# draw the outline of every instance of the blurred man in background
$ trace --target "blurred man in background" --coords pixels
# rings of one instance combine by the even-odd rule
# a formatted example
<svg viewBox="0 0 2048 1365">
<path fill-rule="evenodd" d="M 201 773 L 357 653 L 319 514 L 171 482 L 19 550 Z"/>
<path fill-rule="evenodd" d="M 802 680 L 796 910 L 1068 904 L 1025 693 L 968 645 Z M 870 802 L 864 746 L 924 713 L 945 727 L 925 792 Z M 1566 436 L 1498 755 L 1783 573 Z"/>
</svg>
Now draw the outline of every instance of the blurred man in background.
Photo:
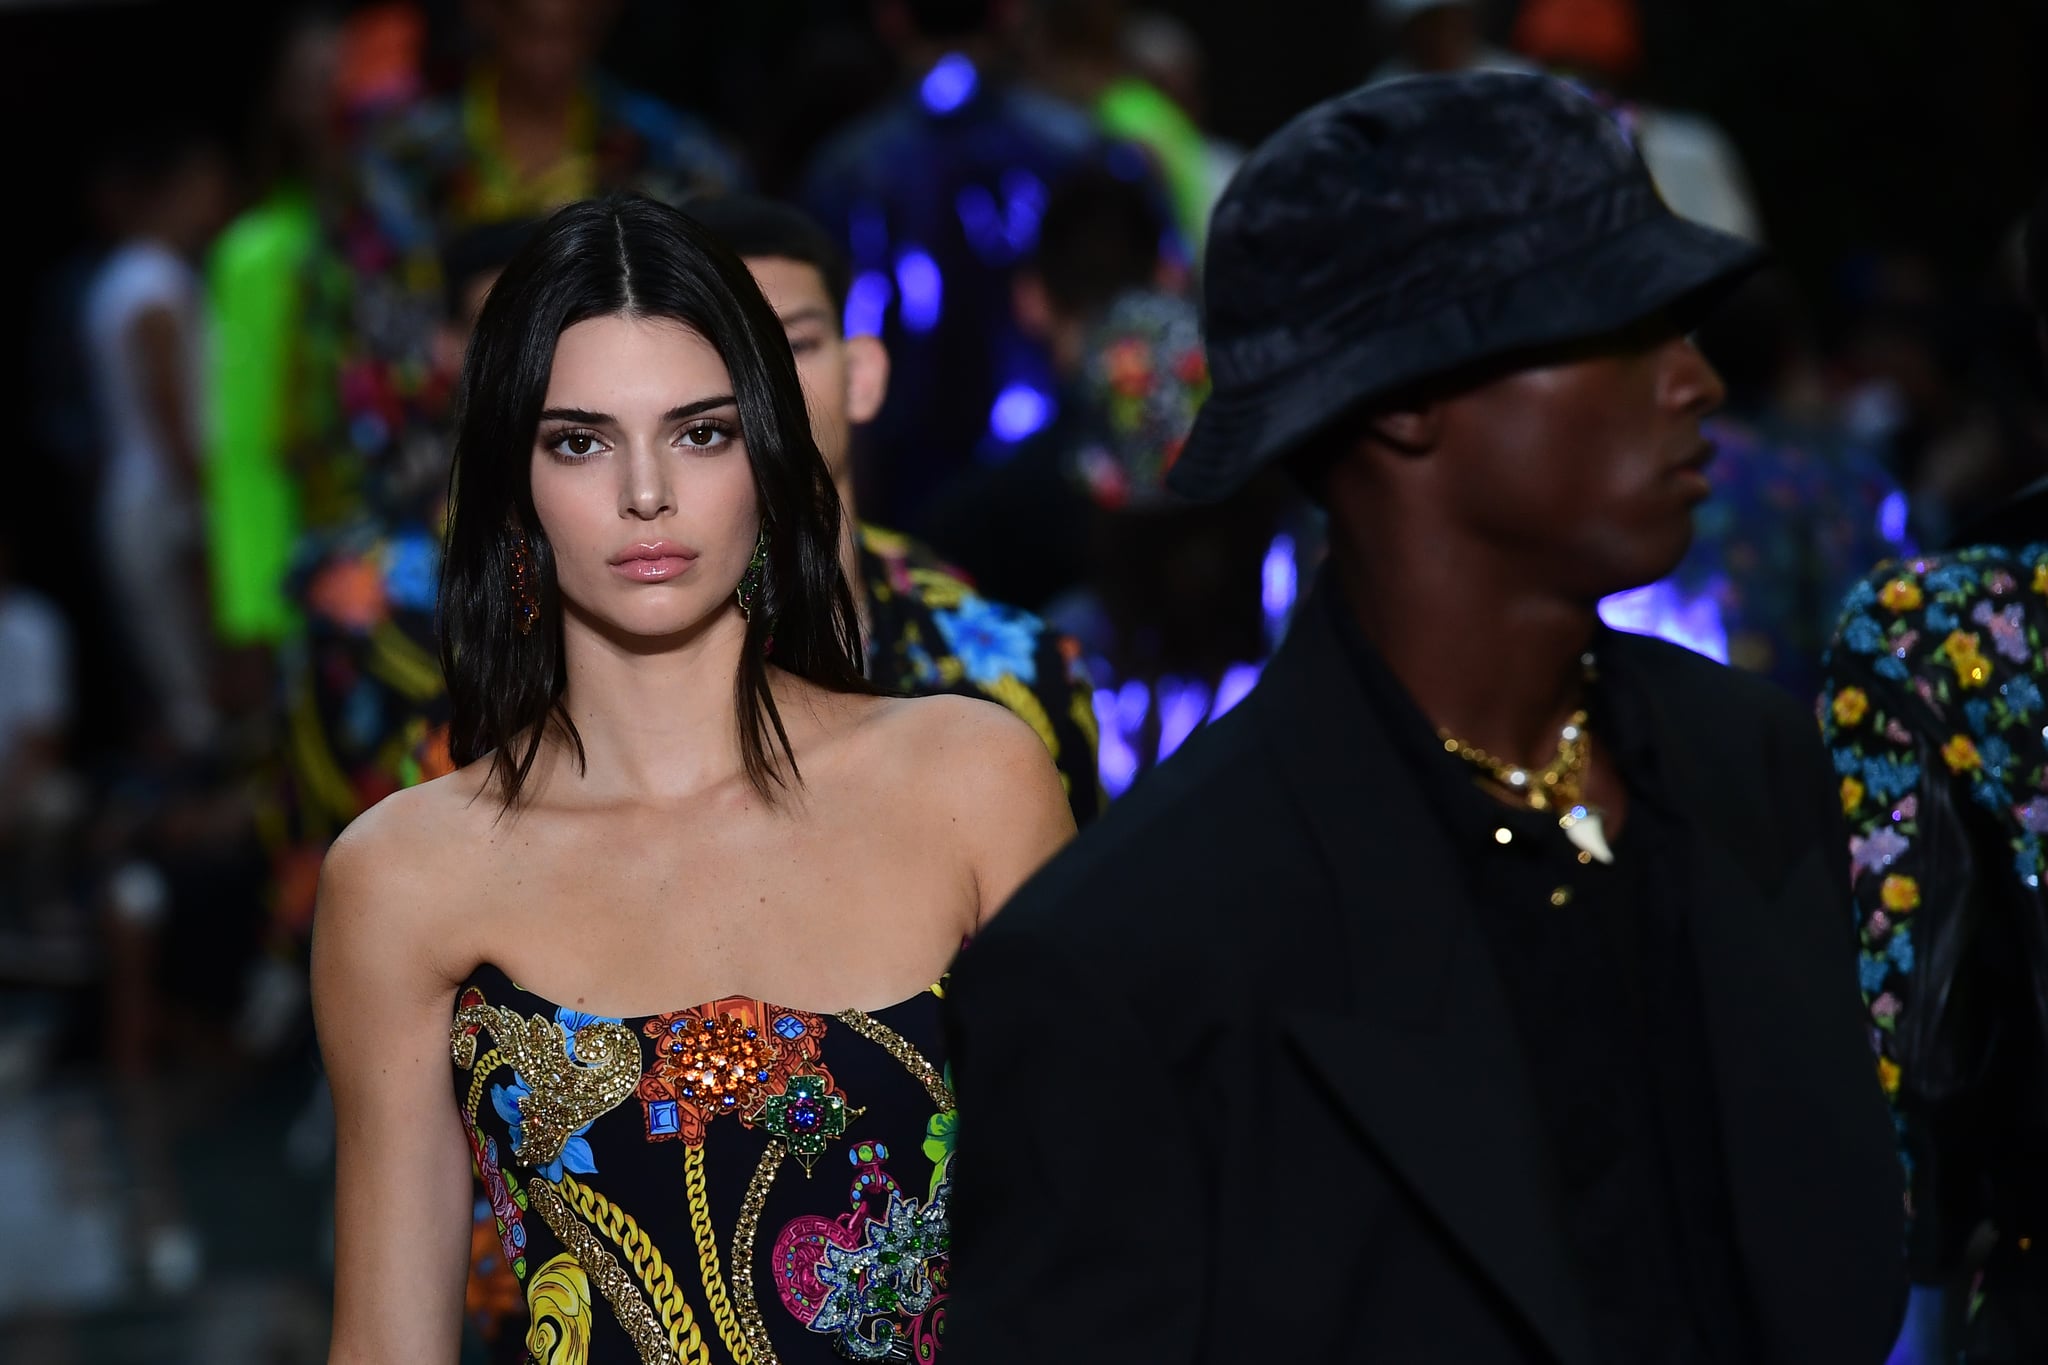
<svg viewBox="0 0 2048 1365">
<path fill-rule="evenodd" d="M 862 506 L 888 525 L 923 534 L 930 502 L 966 471 L 1007 459 L 1049 416 L 1053 379 L 1043 351 L 1015 325 L 1010 308 L 1010 272 L 1034 247 L 1049 188 L 1090 153 L 1098 136 L 1090 114 L 1022 83 L 1007 61 L 1017 41 L 1017 7 L 1002 0 L 890 0 L 878 8 L 879 25 L 900 53 L 909 81 L 901 94 L 824 145 L 806 178 L 800 201 L 846 251 L 853 270 L 843 325 L 849 335 L 881 335 L 893 360 L 890 393 L 869 434 L 875 455 L 859 472 Z"/>
<path fill-rule="evenodd" d="M 119 622 L 158 710 L 152 733 L 177 756 L 203 755 L 216 737 L 210 616 L 204 574 L 202 488 L 202 365 L 208 341 L 197 262 L 228 216 L 228 168 L 218 146 L 195 132 L 173 129 L 136 130 L 114 151 L 107 168 L 106 191 L 118 241 L 89 288 L 84 323 L 105 441 L 98 499 L 98 545 Z"/>
</svg>

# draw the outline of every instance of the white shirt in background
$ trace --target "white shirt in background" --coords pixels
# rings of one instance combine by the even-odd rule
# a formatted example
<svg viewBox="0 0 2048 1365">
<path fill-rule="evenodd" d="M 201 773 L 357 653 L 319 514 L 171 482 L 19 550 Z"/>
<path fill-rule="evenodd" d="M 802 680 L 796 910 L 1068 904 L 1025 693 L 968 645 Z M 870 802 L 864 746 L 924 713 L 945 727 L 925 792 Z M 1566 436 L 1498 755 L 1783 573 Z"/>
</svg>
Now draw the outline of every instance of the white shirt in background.
<svg viewBox="0 0 2048 1365">
<path fill-rule="evenodd" d="M 105 455 L 100 494 L 102 508 L 132 510 L 156 504 L 175 492 L 180 504 L 189 504 L 197 491 L 182 485 L 159 433 L 133 329 L 139 317 L 156 308 L 168 309 L 178 321 L 182 333 L 189 420 L 196 421 L 200 402 L 202 326 L 201 282 L 196 272 L 177 254 L 159 243 L 138 240 L 116 249 L 96 275 L 85 300 L 84 334 L 102 417 Z"/>
</svg>

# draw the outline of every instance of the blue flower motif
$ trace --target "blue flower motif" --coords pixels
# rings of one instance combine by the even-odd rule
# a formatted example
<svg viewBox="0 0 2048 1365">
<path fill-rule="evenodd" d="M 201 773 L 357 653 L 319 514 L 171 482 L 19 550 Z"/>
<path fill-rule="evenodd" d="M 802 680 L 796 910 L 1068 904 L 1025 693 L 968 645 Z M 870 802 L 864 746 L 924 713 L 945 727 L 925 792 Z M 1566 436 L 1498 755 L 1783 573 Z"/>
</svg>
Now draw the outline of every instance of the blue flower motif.
<svg viewBox="0 0 2048 1365">
<path fill-rule="evenodd" d="M 1867 615 L 1859 615 L 1848 622 L 1843 632 L 1844 643 L 1854 652 L 1864 654 L 1877 654 L 1884 650 L 1885 644 L 1884 631 L 1873 618 Z"/>
<path fill-rule="evenodd" d="M 2009 707 L 2017 719 L 2026 720 L 2042 706 L 2042 694 L 2039 688 L 2029 676 L 2016 676 L 2004 685 L 2004 695 Z"/>
<path fill-rule="evenodd" d="M 400 533 L 386 544 L 384 552 L 384 575 L 386 597 L 394 606 L 415 611 L 432 611 L 435 606 L 441 556 L 439 542 L 422 531 L 414 530 Z"/>
<path fill-rule="evenodd" d="M 597 1169 L 587 1137 L 591 1124 L 586 1124 L 569 1137 L 557 1158 L 548 1164 L 534 1168 L 539 1175 L 552 1182 L 560 1182 L 565 1170 L 580 1174 L 596 1173 Z M 508 1126 L 514 1155 L 519 1156 L 523 1147 L 523 1103 L 532 1093 L 530 1087 L 515 1074 L 512 1086 L 493 1085 L 491 1091 L 492 1104 L 498 1115 Z"/>
<path fill-rule="evenodd" d="M 1927 575 L 1924 581 L 1929 593 L 1953 593 L 1965 591 L 1975 587 L 1979 578 L 1974 570 L 1965 565 L 1954 563 L 1946 563 L 1934 567 Z M 1932 611 L 1928 616 L 1932 623 Z M 1953 627 L 1938 627 L 1944 629 Z"/>
<path fill-rule="evenodd" d="M 1992 715 L 1991 703 L 1986 698 L 1975 698 L 1965 703 L 1963 709 L 1967 723 L 1974 734 L 1982 736 L 1989 732 Z"/>
<path fill-rule="evenodd" d="M 1029 613 L 992 603 L 976 595 L 965 596 L 956 610 L 939 610 L 933 614 L 949 650 L 959 658 L 968 678 L 979 685 L 991 684 L 1009 674 L 1028 685 L 1036 681 L 1035 653 L 1043 624 Z"/>
<path fill-rule="evenodd" d="M 1959 628 L 1960 621 L 1955 612 L 1939 601 L 1929 605 L 1926 612 L 1925 621 L 1929 630 L 1937 632 L 1948 632 Z"/>
<path fill-rule="evenodd" d="M 2002 738 L 1992 737 L 1981 741 L 1978 746 L 1980 757 L 1986 770 L 1996 776 L 2003 777 L 2005 768 L 2011 763 L 2013 756 L 2010 745 Z"/>
<path fill-rule="evenodd" d="M 2010 795 L 2002 783 L 1988 778 L 1973 783 L 1971 795 L 1976 803 L 1997 815 L 2002 817 L 2013 805 Z"/>
<path fill-rule="evenodd" d="M 2037 877 L 2042 869 L 2042 852 L 2041 841 L 2037 834 L 2029 832 L 2016 843 L 2015 867 L 2023 883 L 2031 876 Z"/>
<path fill-rule="evenodd" d="M 1877 604 L 1878 600 L 1877 588 L 1867 579 L 1856 584 L 1848 593 L 1841 604 L 1838 615 L 1864 611 Z"/>
<path fill-rule="evenodd" d="M 1863 765 L 1863 759 L 1855 747 L 1840 747 L 1831 751 L 1836 775 L 1841 776 L 1855 775 Z"/>
<path fill-rule="evenodd" d="M 1882 990 L 1891 966 L 1889 958 L 1883 954 L 1865 952 L 1861 955 L 1859 965 L 1859 979 L 1863 993 L 1867 996 L 1874 996 Z"/>
<path fill-rule="evenodd" d="M 1910 926 L 1901 926 L 1893 932 L 1888 949 L 1888 958 L 1900 973 L 1910 975 L 1913 970 L 1915 957 L 1911 936 Z"/>
<path fill-rule="evenodd" d="M 1919 781 L 1921 767 L 1915 762 L 1884 758 L 1875 758 L 1864 761 L 1862 779 L 1869 795 L 1877 801 L 1888 802 L 1913 789 Z"/>
<path fill-rule="evenodd" d="M 1910 678 L 1910 670 L 1903 661 L 1890 654 L 1886 654 L 1876 660 L 1872 670 L 1879 676 L 1888 680 L 1902 682 Z"/>
<path fill-rule="evenodd" d="M 622 1019 L 606 1016 L 602 1016 L 558 1006 L 554 1016 L 555 1022 L 563 1032 L 566 1050 L 571 1060 L 588 1066 L 576 1053 L 575 1034 L 588 1025 L 598 1023 L 622 1024 Z"/>
</svg>

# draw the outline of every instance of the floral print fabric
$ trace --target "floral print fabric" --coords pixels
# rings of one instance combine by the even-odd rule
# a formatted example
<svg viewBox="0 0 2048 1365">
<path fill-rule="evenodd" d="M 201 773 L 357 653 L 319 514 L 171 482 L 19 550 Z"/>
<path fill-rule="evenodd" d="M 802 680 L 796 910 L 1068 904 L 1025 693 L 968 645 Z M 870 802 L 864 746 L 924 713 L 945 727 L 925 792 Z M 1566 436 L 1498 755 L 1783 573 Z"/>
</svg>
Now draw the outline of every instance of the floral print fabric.
<svg viewBox="0 0 2048 1365">
<path fill-rule="evenodd" d="M 863 525 L 860 552 L 862 585 L 871 614 L 867 673 L 879 687 L 904 695 L 959 694 L 997 702 L 1025 720 L 1045 743 L 1061 775 L 1077 825 L 1085 826 L 1106 804 L 1097 769 L 1098 732 L 1091 685 L 1078 642 L 1055 631 L 1035 615 L 984 599 L 963 576 L 941 564 L 926 547 L 895 533 Z"/>
<path fill-rule="evenodd" d="M 1894 1107 L 1908 1183 L 1907 1208 L 1916 1221 L 1955 1222 L 1936 1207 L 1957 1193 L 1941 1186 L 1929 1111 L 1952 1098 L 1956 1070 L 1942 1061 L 1938 1075 L 1923 1075 L 1955 1006 L 1952 953 L 1930 959 L 1930 944 L 1976 937 L 1953 919 L 1994 916 L 2013 903 L 2038 903 L 2048 819 L 2048 710 L 2043 701 L 2044 623 L 2048 623 L 2048 544 L 2018 549 L 1988 546 L 1882 566 L 1849 594 L 1831 652 L 1820 720 L 1833 759 L 1849 833 L 1860 948 L 1858 968 L 1883 1088 Z"/>
</svg>

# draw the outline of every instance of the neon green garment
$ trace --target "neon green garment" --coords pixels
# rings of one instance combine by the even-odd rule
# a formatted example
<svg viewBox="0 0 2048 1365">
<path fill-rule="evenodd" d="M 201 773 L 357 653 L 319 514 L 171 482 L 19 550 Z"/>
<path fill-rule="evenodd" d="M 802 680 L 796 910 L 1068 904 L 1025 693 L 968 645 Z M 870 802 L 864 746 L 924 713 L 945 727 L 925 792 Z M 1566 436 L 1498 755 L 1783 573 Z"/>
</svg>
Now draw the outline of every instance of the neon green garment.
<svg viewBox="0 0 2048 1365">
<path fill-rule="evenodd" d="M 298 534 L 297 494 L 288 461 L 289 405 L 305 277 L 317 236 L 317 219 L 310 201 L 301 191 L 283 190 L 233 222 L 214 247 L 207 274 L 214 341 L 207 379 L 210 435 L 205 471 L 209 551 L 217 630 L 231 644 L 274 643 L 295 630 L 297 618 L 284 583 Z"/>
<path fill-rule="evenodd" d="M 1102 129 L 1111 136 L 1140 144 L 1157 158 L 1173 200 L 1178 227 L 1193 254 L 1199 258 L 1205 237 L 1208 217 L 1221 186 L 1215 185 L 1208 148 L 1202 133 L 1177 104 L 1151 84 L 1136 78 L 1123 78 L 1112 84 L 1099 99 L 1095 113 Z"/>
</svg>

